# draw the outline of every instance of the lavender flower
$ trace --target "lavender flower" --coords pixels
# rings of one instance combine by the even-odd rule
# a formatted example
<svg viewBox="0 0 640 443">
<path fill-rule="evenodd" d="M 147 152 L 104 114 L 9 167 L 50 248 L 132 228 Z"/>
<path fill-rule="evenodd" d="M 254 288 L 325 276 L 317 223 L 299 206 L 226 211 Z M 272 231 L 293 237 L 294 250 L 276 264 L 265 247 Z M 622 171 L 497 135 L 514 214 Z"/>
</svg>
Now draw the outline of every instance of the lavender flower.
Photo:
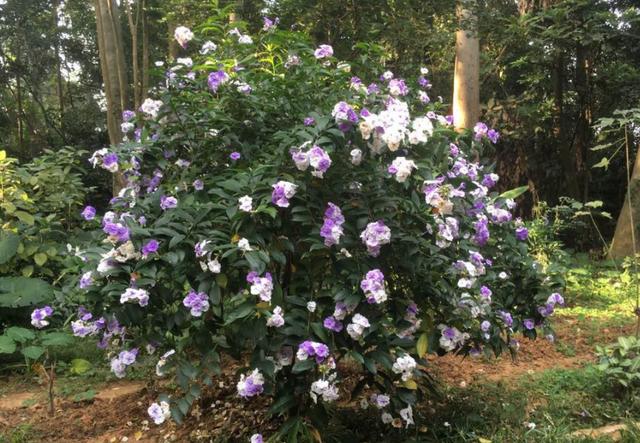
<svg viewBox="0 0 640 443">
<path fill-rule="evenodd" d="M 273 311 L 272 315 L 268 318 L 267 323 L 266 323 L 268 327 L 274 327 L 278 328 L 283 326 L 285 322 L 284 317 L 283 318 L 284 313 L 283 309 L 279 306 L 276 306 Z"/>
<path fill-rule="evenodd" d="M 273 290 L 273 283 L 271 274 L 267 272 L 264 277 L 260 277 L 254 270 L 248 274 L 246 278 L 247 282 L 251 284 L 250 291 L 252 295 L 257 295 L 261 300 L 266 302 L 270 302 Z"/>
<path fill-rule="evenodd" d="M 305 360 L 310 357 L 315 357 L 317 363 L 320 364 L 325 361 L 326 358 L 329 357 L 330 352 L 328 346 L 322 343 L 307 340 L 300 344 L 297 351 L 296 358 L 300 361 Z"/>
<path fill-rule="evenodd" d="M 368 302 L 379 304 L 387 300 L 387 294 L 385 288 L 384 274 L 378 269 L 374 269 L 366 273 L 365 279 L 362 280 L 360 286 L 364 292 Z"/>
<path fill-rule="evenodd" d="M 516 238 L 521 241 L 526 241 L 528 237 L 529 233 L 527 228 L 523 226 L 516 228 L 515 233 Z"/>
<path fill-rule="evenodd" d="M 343 328 L 343 324 L 333 316 L 329 316 L 324 319 L 323 324 L 324 328 L 328 329 L 337 333 L 341 332 Z"/>
<path fill-rule="evenodd" d="M 327 58 L 333 56 L 333 49 L 330 45 L 322 44 L 314 51 L 314 55 L 316 59 L 322 59 Z"/>
<path fill-rule="evenodd" d="M 535 329 L 535 324 L 534 320 L 530 319 L 525 319 L 523 322 L 524 327 L 528 330 L 532 330 Z"/>
<path fill-rule="evenodd" d="M 35 328 L 41 329 L 49 325 L 49 321 L 45 319 L 53 314 L 53 310 L 49 305 L 42 308 L 38 308 L 33 311 L 31 315 L 31 323 Z"/>
<path fill-rule="evenodd" d="M 118 162 L 118 155 L 114 153 L 108 153 L 103 157 L 102 162 L 102 167 L 107 170 L 113 173 L 118 171 L 119 167 Z"/>
<path fill-rule="evenodd" d="M 328 170 L 332 163 L 331 159 L 327 153 L 321 147 L 317 146 L 313 146 L 308 152 L 309 164 L 316 170 L 311 174 L 319 178 L 323 178 L 324 173 Z"/>
<path fill-rule="evenodd" d="M 230 78 L 228 74 L 222 70 L 218 70 L 220 71 L 211 72 L 208 77 L 208 85 L 211 91 L 215 93 L 221 85 L 227 82 Z"/>
<path fill-rule="evenodd" d="M 408 94 L 409 90 L 405 83 L 403 79 L 391 79 L 388 85 L 389 93 L 394 96 L 404 96 Z"/>
<path fill-rule="evenodd" d="M 365 230 L 361 233 L 360 237 L 365 244 L 368 252 L 371 256 L 376 257 L 380 254 L 381 246 L 390 243 L 391 231 L 384 223 L 382 220 L 368 224 Z"/>
<path fill-rule="evenodd" d="M 231 158 L 229 159 L 236 161 L 240 159 L 241 158 L 241 154 L 239 152 L 235 152 L 235 151 L 231 153 L 229 157 Z"/>
<path fill-rule="evenodd" d="M 190 308 L 190 312 L 192 316 L 196 317 L 200 317 L 205 312 L 209 309 L 209 305 L 208 298 L 207 294 L 203 292 L 197 292 L 193 290 L 190 290 L 186 297 L 183 300 L 183 305 L 188 308 Z"/>
<path fill-rule="evenodd" d="M 163 401 L 159 403 L 152 403 L 147 410 L 149 417 L 153 420 L 156 425 L 159 425 L 165 422 L 170 416 L 170 408 L 168 402 Z"/>
<path fill-rule="evenodd" d="M 92 206 L 86 206 L 81 213 L 81 214 L 84 219 L 88 221 L 94 219 L 96 214 L 96 209 Z"/>
<path fill-rule="evenodd" d="M 200 191 L 204 189 L 204 184 L 202 180 L 198 179 L 193 182 L 193 186 L 196 191 Z"/>
<path fill-rule="evenodd" d="M 159 242 L 155 239 L 151 239 L 145 244 L 143 246 L 141 250 L 143 258 L 147 258 L 149 254 L 156 253 L 158 250 L 159 246 Z"/>
<path fill-rule="evenodd" d="M 479 246 L 484 246 L 488 241 L 490 237 L 490 233 L 488 227 L 488 219 L 484 216 L 480 216 L 477 221 L 473 224 L 475 232 L 473 239 L 474 243 L 475 243 Z"/>
<path fill-rule="evenodd" d="M 404 157 L 401 156 L 394 159 L 392 163 L 388 168 L 388 172 L 393 175 L 395 175 L 395 180 L 400 183 L 405 182 L 407 178 L 411 175 L 413 169 L 417 169 L 417 166 L 413 160 L 408 160 Z"/>
<path fill-rule="evenodd" d="M 264 442 L 263 438 L 261 434 L 255 433 L 257 434 L 253 434 L 250 439 L 250 443 L 262 443 Z"/>
<path fill-rule="evenodd" d="M 172 209 L 176 207 L 178 202 L 176 198 L 171 196 L 164 196 L 164 195 L 160 197 L 160 206 L 162 210 L 165 210 Z"/>
<path fill-rule="evenodd" d="M 130 301 L 137 302 L 139 306 L 144 307 L 148 305 L 149 297 L 149 293 L 144 289 L 133 288 L 129 287 L 121 295 L 120 299 L 120 303 L 123 304 Z"/>
<path fill-rule="evenodd" d="M 305 117 L 303 121 L 304 126 L 311 126 L 315 124 L 315 119 L 312 117 Z"/>
<path fill-rule="evenodd" d="M 85 289 L 93 284 L 94 281 L 92 275 L 92 271 L 89 271 L 84 273 L 81 277 L 79 281 L 79 285 L 80 289 Z"/>
<path fill-rule="evenodd" d="M 237 389 L 238 395 L 246 399 L 252 397 L 259 395 L 264 391 L 264 378 L 262 374 L 258 369 L 254 369 L 247 377 L 243 373 L 237 385 Z"/>
<path fill-rule="evenodd" d="M 286 181 L 280 181 L 273 185 L 272 184 L 273 189 L 272 196 L 272 203 L 277 206 L 285 208 L 289 206 L 289 200 L 296 194 L 297 185 Z"/>
<path fill-rule="evenodd" d="M 339 207 L 333 203 L 329 202 L 326 210 L 325 211 L 323 225 L 320 230 L 320 234 L 324 239 L 324 244 L 328 247 L 338 244 L 344 232 L 342 226 L 345 221 L 345 219 Z"/>
<path fill-rule="evenodd" d="M 134 111 L 128 110 L 124 110 L 122 113 L 122 120 L 125 122 L 129 122 L 134 119 L 136 115 Z"/>
</svg>

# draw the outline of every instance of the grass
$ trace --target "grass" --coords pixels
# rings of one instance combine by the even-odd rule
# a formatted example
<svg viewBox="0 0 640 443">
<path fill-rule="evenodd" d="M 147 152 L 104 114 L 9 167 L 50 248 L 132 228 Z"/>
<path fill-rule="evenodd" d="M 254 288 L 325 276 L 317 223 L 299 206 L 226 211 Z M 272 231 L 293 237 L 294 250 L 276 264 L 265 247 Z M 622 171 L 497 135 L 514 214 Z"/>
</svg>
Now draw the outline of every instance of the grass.
<svg viewBox="0 0 640 443">
<path fill-rule="evenodd" d="M 0 443 L 30 443 L 39 441 L 38 437 L 38 433 L 34 430 L 32 426 L 28 424 L 22 424 L 10 430 L 0 432 Z"/>
</svg>

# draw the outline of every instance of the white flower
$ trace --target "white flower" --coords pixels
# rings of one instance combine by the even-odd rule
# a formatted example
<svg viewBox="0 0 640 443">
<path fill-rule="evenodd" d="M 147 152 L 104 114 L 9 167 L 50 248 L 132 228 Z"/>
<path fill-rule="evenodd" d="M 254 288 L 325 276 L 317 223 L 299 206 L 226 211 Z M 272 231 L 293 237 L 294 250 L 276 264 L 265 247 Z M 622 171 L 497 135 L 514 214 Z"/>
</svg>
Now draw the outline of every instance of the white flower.
<svg viewBox="0 0 640 443">
<path fill-rule="evenodd" d="M 347 326 L 347 332 L 353 340 L 357 340 L 361 337 L 364 332 L 366 328 L 370 327 L 370 324 L 367 318 L 356 312 L 352 319 L 352 323 Z"/>
<path fill-rule="evenodd" d="M 209 54 L 217 50 L 217 45 L 214 43 L 210 41 L 206 41 L 200 50 L 200 54 L 205 55 Z"/>
<path fill-rule="evenodd" d="M 253 42 L 252 38 L 248 35 L 241 35 L 238 40 L 238 43 L 243 44 L 252 44 Z"/>
<path fill-rule="evenodd" d="M 361 150 L 357 148 L 351 150 L 350 154 L 351 158 L 351 163 L 356 166 L 360 165 L 363 159 Z"/>
<path fill-rule="evenodd" d="M 193 32 L 189 28 L 182 26 L 180 26 L 175 29 L 174 36 L 177 42 L 184 48 L 190 40 L 192 40 L 194 36 Z"/>
<path fill-rule="evenodd" d="M 421 67 L 420 69 L 420 73 L 423 75 L 427 75 L 429 73 L 429 69 L 425 67 Z"/>
<path fill-rule="evenodd" d="M 170 416 L 170 408 L 168 403 L 164 401 L 159 403 L 153 403 L 148 409 L 148 414 L 153 420 L 155 424 L 159 425 L 165 422 Z"/>
<path fill-rule="evenodd" d="M 184 66 L 189 68 L 193 66 L 193 61 L 190 57 L 187 57 L 183 58 L 177 58 L 176 62 L 180 65 L 184 65 Z"/>
<path fill-rule="evenodd" d="M 382 422 L 385 424 L 390 424 L 393 420 L 393 418 L 391 414 L 387 412 L 384 412 L 381 417 Z"/>
<path fill-rule="evenodd" d="M 246 195 L 240 198 L 239 199 L 239 210 L 246 212 L 251 212 L 252 210 L 252 197 Z"/>
<path fill-rule="evenodd" d="M 334 382 L 337 375 L 333 374 L 327 379 L 321 379 L 313 382 L 311 386 L 310 395 L 315 403 L 317 403 L 318 396 L 320 396 L 324 402 L 333 402 L 339 398 L 338 389 Z"/>
<path fill-rule="evenodd" d="M 388 81 L 394 78 L 394 74 L 390 71 L 385 71 L 382 76 L 384 80 L 386 80 Z"/>
<path fill-rule="evenodd" d="M 267 321 L 267 326 L 270 327 L 274 327 L 278 328 L 284 325 L 285 321 L 283 317 L 284 312 L 283 311 L 283 310 L 279 305 L 274 308 L 273 314 L 269 318 Z"/>
<path fill-rule="evenodd" d="M 314 312 L 315 312 L 317 305 L 315 301 L 309 301 L 306 306 L 308 311 L 313 313 Z"/>
<path fill-rule="evenodd" d="M 406 354 L 404 356 L 397 358 L 392 367 L 393 372 L 397 374 L 402 374 L 402 380 L 406 381 L 412 378 L 413 371 L 417 366 L 416 361 L 410 355 Z"/>
<path fill-rule="evenodd" d="M 161 100 L 154 100 L 148 97 L 143 103 L 140 108 L 141 111 L 146 114 L 152 118 L 156 118 L 161 107 L 163 103 Z"/>
<path fill-rule="evenodd" d="M 214 260 L 208 260 L 206 265 L 209 271 L 215 274 L 217 274 L 221 272 L 221 265 L 217 258 L 212 259 Z"/>
<path fill-rule="evenodd" d="M 399 411 L 399 413 L 401 417 L 405 422 L 407 427 L 414 424 L 412 409 L 411 405 L 409 405 L 405 408 Z"/>
<path fill-rule="evenodd" d="M 248 240 L 245 238 L 241 238 L 238 242 L 238 248 L 245 252 L 252 251 L 252 249 L 250 245 Z"/>
</svg>

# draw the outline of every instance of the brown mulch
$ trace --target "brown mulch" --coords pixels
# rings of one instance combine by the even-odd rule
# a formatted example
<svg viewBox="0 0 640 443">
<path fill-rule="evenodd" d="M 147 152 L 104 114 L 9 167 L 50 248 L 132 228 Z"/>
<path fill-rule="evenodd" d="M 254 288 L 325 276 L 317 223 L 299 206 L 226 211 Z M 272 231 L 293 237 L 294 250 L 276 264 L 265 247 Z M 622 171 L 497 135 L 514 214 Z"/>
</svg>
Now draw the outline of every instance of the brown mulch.
<svg viewBox="0 0 640 443">
<path fill-rule="evenodd" d="M 55 443 L 78 442 L 100 443 L 105 442 L 199 442 L 246 441 L 246 436 L 258 431 L 269 435 L 279 424 L 267 418 L 265 413 L 271 400 L 265 396 L 251 400 L 251 407 L 236 397 L 237 365 L 225 364 L 223 376 L 215 378 L 214 385 L 204 391 L 202 399 L 192 409 L 185 425 L 168 422 L 161 426 L 150 423 L 147 414 L 148 405 L 157 399 L 158 392 L 167 389 L 159 388 L 155 382 L 116 382 L 101 390 L 92 401 L 75 402 L 69 399 L 59 399 L 56 404 L 56 415 L 49 418 L 42 391 L 18 391 L 0 397 L 0 432 L 5 432 L 22 424 L 30 424 L 37 434 L 38 441 Z M 559 318 L 555 322 L 558 339 L 555 344 L 542 339 L 535 341 L 521 339 L 517 362 L 506 355 L 497 359 L 467 358 L 451 355 L 430 358 L 429 368 L 436 378 L 449 385 L 462 385 L 489 380 L 509 382 L 524 374 L 554 368 L 578 368 L 595 361 L 594 345 L 612 342 L 620 335 L 633 333 L 634 326 L 615 327 L 594 331 L 581 330 L 575 319 Z M 343 387 L 349 386 L 354 380 L 345 380 Z M 354 379 L 358 375 L 353 373 L 349 379 Z"/>
</svg>

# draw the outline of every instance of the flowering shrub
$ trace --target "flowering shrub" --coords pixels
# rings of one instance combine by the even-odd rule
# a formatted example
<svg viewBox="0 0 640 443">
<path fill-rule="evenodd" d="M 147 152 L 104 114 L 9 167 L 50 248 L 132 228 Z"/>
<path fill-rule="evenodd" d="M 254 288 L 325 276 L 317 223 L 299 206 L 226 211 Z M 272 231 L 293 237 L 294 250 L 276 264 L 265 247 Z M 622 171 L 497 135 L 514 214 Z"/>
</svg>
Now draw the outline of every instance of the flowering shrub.
<svg viewBox="0 0 640 443">
<path fill-rule="evenodd" d="M 206 42 L 182 29 L 175 36 L 187 50 L 201 44 L 200 54 L 169 69 L 166 84 L 135 113 L 127 114 L 128 142 L 93 154 L 93 165 L 124 174 L 128 184 L 111 203 L 112 210 L 91 220 L 104 232 L 105 242 L 85 253 L 90 258 L 81 281 L 88 308 L 73 325 L 76 335 L 93 336 L 110 352 L 113 371 L 119 377 L 144 356 L 163 353 L 156 365 L 158 376 L 174 374 L 185 395 L 181 398 L 162 396 L 148 411 L 155 423 L 182 418 L 205 385 L 220 371 L 221 354 L 236 358 L 245 368 L 238 375 L 237 392 L 249 407 L 254 396 L 273 396 L 271 411 L 318 422 L 325 406 L 350 396 L 341 385 L 341 361 L 349 360 L 362 366 L 369 401 L 379 409 L 383 423 L 414 424 L 412 407 L 422 394 L 426 352 L 499 353 L 517 347 L 511 336 L 518 331 L 533 339 L 540 330 L 550 334 L 545 320 L 563 300 L 546 286 L 527 250 L 526 231 L 511 216 L 517 191 L 499 196 L 490 191 L 499 177 L 473 159 L 481 153 L 483 144 L 497 141 L 498 133 L 479 123 L 472 134 L 457 134 L 438 103 L 430 103 L 424 70 L 412 80 L 398 79 L 389 71 L 367 86 L 333 58 L 329 45 L 311 49 L 300 35 L 278 31 L 274 22 L 254 39 L 238 30 L 206 25 Z"/>
</svg>

